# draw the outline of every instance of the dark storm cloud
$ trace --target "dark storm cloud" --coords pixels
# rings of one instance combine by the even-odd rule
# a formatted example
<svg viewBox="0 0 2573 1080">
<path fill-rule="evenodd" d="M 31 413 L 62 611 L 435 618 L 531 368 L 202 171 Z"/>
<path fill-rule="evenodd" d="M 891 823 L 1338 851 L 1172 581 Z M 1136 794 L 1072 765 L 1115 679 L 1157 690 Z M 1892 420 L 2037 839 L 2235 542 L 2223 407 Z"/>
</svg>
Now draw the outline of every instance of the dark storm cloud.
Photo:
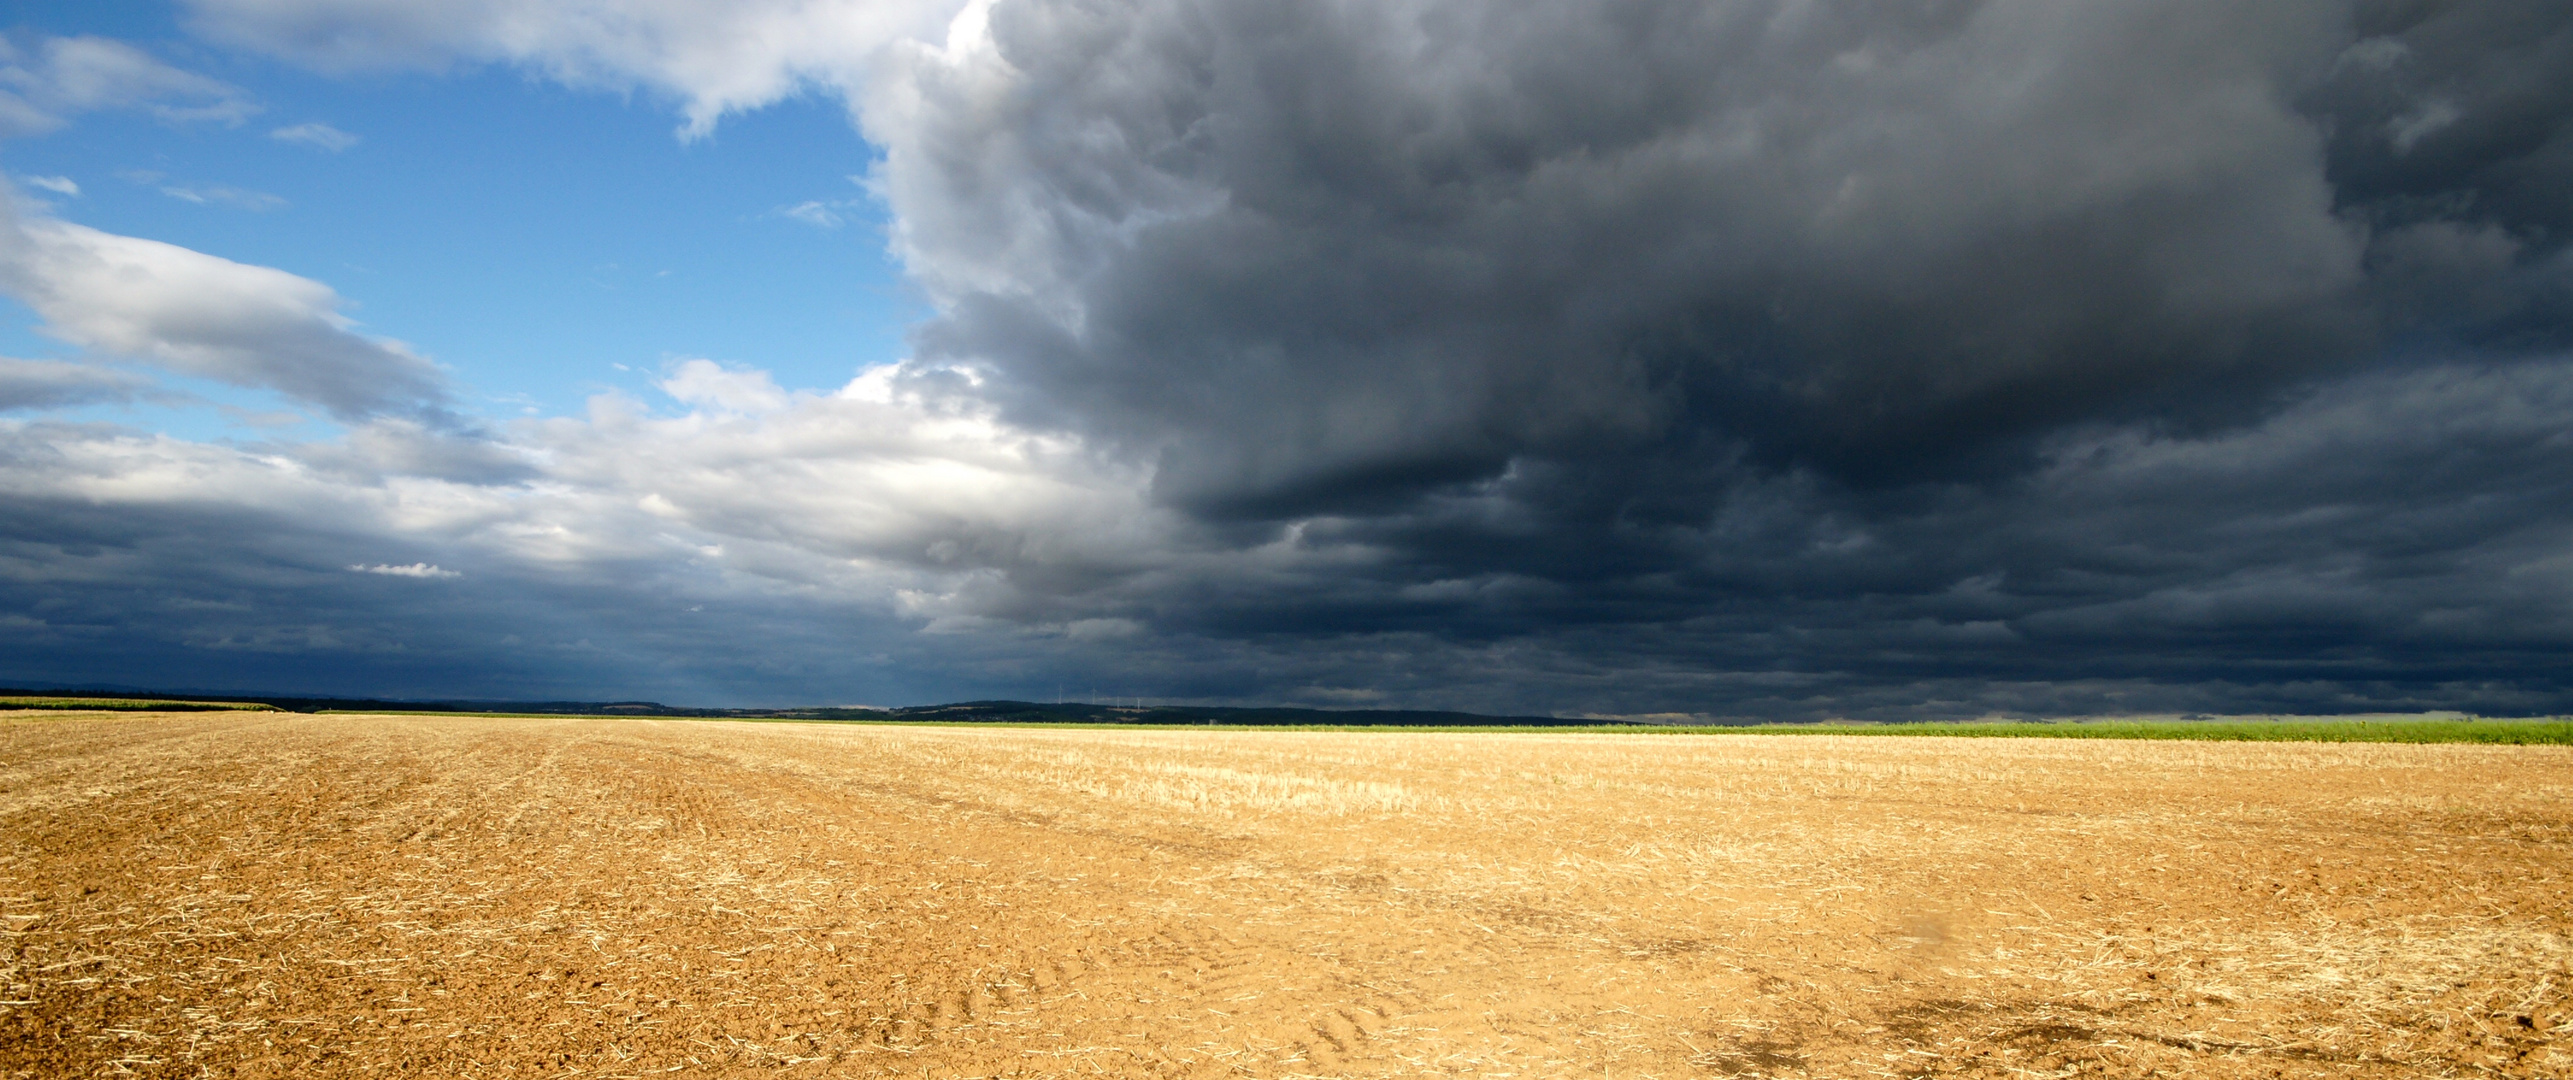
<svg viewBox="0 0 2573 1080">
<path fill-rule="evenodd" d="M 2354 23 L 2361 40 L 2302 101 L 2329 133 L 2328 167 L 2341 213 L 2372 228 L 2370 267 L 2384 315 L 2399 329 L 2432 332 L 2493 349 L 2561 349 L 2573 342 L 2573 267 L 2566 262 L 2567 240 L 2573 238 L 2573 95 L 2573 11 L 2543 1 L 2474 4 L 2381 3 L 2359 7 Z"/>
<path fill-rule="evenodd" d="M 1353 545 L 1378 557 L 1282 580 L 1218 573 L 1136 597 L 1127 617 L 1246 647 L 1236 655 L 1321 685 L 1473 697 L 1480 707 L 1810 717 L 2169 711 L 2307 711 L 2378 707 L 2561 711 L 2573 697 L 2560 661 L 2573 637 L 2573 365 L 2555 361 L 2471 370 L 2444 368 L 2362 377 L 2302 396 L 2260 424 L 2214 436 L 2169 437 L 2124 427 L 2070 434 L 2044 447 L 2038 468 L 2010 479 L 1857 490 L 1805 475 L 1738 474 L 1704 517 L 1617 517 L 1584 509 L 1668 492 L 1662 477 L 1619 475 L 1610 466 L 1528 468 L 1492 485 L 1431 500 L 1411 513 L 1305 524 L 1303 543 Z"/>
<path fill-rule="evenodd" d="M 1788 713 L 1956 696 L 1959 708 L 2396 700 L 2568 704 L 2551 660 L 2567 641 L 2564 342 L 2573 320 L 2573 10 L 2556 3 L 2194 5 L 1668 3 L 1304 5 L 1017 1 L 993 8 L 991 72 L 928 86 L 884 171 L 916 267 L 951 303 L 920 335 L 925 354 L 996 370 L 1019 418 L 1154 456 L 1158 499 L 1232 535 L 1368 553 L 1303 576 L 1158 575 L 1121 602 L 1126 616 L 1275 654 L 1338 654 L 1346 642 L 1413 634 L 1407 658 L 1511 646 L 1526 664 L 1510 695 L 1620 695 L 1542 670 L 1772 672 L 1806 689 L 1755 698 Z M 1626 678 L 1638 708 L 1689 682 Z"/>
<path fill-rule="evenodd" d="M 2066 422 L 2108 416 L 2244 417 L 2243 398 L 2362 355 L 2373 325 L 2360 299 L 2366 226 L 2335 214 L 2322 126 L 2294 104 L 2350 44 L 2334 5 L 1805 5 L 1666 3 L 1303 6 L 1173 3 L 1104 15 L 1089 6 L 1028 2 L 994 8 L 999 53 L 1021 76 L 1019 113 L 961 110 L 923 132 L 949 198 L 972 199 L 1013 182 L 1056 201 L 1016 247 L 1059 252 L 959 301 L 923 338 L 934 353 L 988 360 L 1025 382 L 1029 411 L 1107 438 L 1162 444 L 1164 496 L 1208 514 L 1277 518 L 1499 473 L 1514 457 L 1654 454 L 1729 439 L 1765 465 L 1807 464 L 1860 483 L 1938 475 Z"/>
</svg>

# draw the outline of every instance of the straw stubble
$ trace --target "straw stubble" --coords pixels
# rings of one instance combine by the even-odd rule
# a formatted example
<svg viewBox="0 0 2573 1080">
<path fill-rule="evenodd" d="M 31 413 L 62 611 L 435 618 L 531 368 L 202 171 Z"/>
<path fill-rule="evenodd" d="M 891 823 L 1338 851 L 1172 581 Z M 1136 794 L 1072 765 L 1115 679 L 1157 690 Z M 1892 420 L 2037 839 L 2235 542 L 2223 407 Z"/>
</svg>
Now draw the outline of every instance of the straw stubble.
<svg viewBox="0 0 2573 1080">
<path fill-rule="evenodd" d="M 2365 1076 L 2566 1074 L 2573 749 L 2533 747 L 982 729 L 558 719 L 57 715 L 0 722 L 0 1075 L 410 1074 L 1163 1075 Z"/>
</svg>

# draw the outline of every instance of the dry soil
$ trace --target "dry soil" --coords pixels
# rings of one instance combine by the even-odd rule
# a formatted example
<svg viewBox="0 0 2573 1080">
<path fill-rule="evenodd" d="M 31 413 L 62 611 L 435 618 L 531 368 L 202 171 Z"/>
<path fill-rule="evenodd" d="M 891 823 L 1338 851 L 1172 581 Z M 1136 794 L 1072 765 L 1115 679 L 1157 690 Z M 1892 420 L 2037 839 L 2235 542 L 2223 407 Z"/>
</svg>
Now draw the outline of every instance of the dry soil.
<svg viewBox="0 0 2573 1080">
<path fill-rule="evenodd" d="M 915 1076 L 2571 1076 L 2573 748 L 1861 738 L 1023 730 L 563 719 L 11 714 L 0 725 L 0 1076 L 654 1075 Z"/>
</svg>

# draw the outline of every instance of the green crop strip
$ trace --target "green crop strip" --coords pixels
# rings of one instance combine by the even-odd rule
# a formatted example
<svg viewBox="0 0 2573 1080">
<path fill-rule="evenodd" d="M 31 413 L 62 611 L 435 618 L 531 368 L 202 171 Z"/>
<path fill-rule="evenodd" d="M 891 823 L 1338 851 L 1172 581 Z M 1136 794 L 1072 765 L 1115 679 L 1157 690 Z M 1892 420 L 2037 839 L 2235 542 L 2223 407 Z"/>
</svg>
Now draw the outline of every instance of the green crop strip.
<svg viewBox="0 0 2573 1080">
<path fill-rule="evenodd" d="M 15 709 L 61 711 L 275 711 L 273 706 L 258 703 L 189 701 L 181 700 L 130 698 L 79 698 L 0 696 L 0 709 Z"/>
</svg>

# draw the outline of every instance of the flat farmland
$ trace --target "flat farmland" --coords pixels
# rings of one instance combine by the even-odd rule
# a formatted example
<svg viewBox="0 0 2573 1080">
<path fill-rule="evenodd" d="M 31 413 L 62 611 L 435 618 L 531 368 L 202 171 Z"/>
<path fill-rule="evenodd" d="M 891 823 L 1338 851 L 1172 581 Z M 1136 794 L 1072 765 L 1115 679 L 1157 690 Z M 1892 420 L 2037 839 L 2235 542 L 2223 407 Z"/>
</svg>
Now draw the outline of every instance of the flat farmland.
<svg viewBox="0 0 2573 1080">
<path fill-rule="evenodd" d="M 1175 1076 L 2573 1076 L 2573 747 L 1901 738 L 988 729 L 668 721 L 197 714 L 10 714 L 0 734 L 0 1076 Z"/>
</svg>

